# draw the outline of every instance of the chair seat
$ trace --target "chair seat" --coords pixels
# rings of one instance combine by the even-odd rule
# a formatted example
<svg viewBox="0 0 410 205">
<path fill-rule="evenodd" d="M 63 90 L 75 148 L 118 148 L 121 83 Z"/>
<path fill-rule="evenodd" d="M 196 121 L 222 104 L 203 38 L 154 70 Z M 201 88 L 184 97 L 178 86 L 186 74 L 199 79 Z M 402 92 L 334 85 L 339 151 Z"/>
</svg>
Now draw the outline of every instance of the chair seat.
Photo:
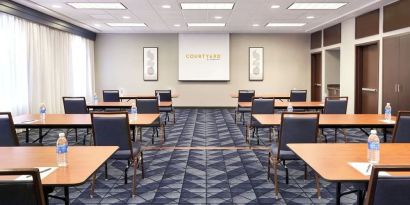
<svg viewBox="0 0 410 205">
<path fill-rule="evenodd" d="M 237 108 L 238 112 L 251 112 L 251 107 L 239 107 Z"/>
<path fill-rule="evenodd" d="M 253 117 L 252 118 L 250 125 L 251 127 L 262 128 L 270 128 L 274 126 L 268 125 L 264 125 L 260 123 Z"/>
<path fill-rule="evenodd" d="M 113 159 L 122 160 L 126 160 L 131 158 L 131 155 L 130 150 L 118 150 L 117 152 L 113 154 L 111 158 Z M 136 156 L 141 150 L 141 145 L 139 143 L 133 142 L 132 143 L 133 155 Z"/>
<path fill-rule="evenodd" d="M 159 110 L 161 112 L 171 112 L 172 111 L 172 107 L 160 107 Z"/>
<path fill-rule="evenodd" d="M 294 153 L 294 152 L 286 150 L 280 150 L 280 154 L 279 159 L 284 160 L 299 160 L 300 158 L 295 154 Z M 271 146 L 271 152 L 273 156 L 277 156 L 278 148 L 276 144 L 274 142 Z"/>
</svg>

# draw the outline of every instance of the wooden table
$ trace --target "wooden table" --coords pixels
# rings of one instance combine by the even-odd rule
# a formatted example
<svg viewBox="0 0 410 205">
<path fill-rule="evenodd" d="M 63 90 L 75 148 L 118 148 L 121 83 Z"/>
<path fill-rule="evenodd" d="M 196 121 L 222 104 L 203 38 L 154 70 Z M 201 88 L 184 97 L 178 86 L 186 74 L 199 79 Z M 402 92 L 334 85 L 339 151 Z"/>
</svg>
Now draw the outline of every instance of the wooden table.
<svg viewBox="0 0 410 205">
<path fill-rule="evenodd" d="M 380 128 L 384 129 L 384 140 L 385 142 L 387 137 L 385 128 L 393 128 L 395 125 L 396 116 L 392 116 L 392 121 L 388 122 L 384 121 L 384 114 L 320 114 L 319 125 L 320 128 Z M 267 125 L 278 126 L 281 124 L 281 114 L 254 114 L 253 116 L 257 121 L 263 125 Z"/>
<path fill-rule="evenodd" d="M 61 128 L 65 129 L 74 128 L 92 128 L 91 118 L 89 114 L 47 114 L 45 120 L 41 120 L 39 114 L 27 114 L 13 117 L 14 123 L 16 128 L 26 128 L 26 144 L 29 140 L 29 128 L 39 128 L 39 140 L 42 144 L 42 139 L 47 133 L 44 136 L 42 133 L 42 128 Z M 133 131 L 133 139 L 135 139 L 135 128 L 138 126 L 146 126 L 154 123 L 160 116 L 159 114 L 138 114 L 136 121 L 132 115 L 129 115 L 131 128 Z"/>
<path fill-rule="evenodd" d="M 363 143 L 333 144 L 321 144 L 288 144 L 288 147 L 318 174 L 324 179 L 328 181 L 337 183 L 336 198 L 337 204 L 340 204 L 340 187 L 342 182 L 368 182 L 370 177 L 363 174 L 347 163 L 352 162 L 367 162 L 367 144 Z M 410 143 L 387 143 L 385 144 L 380 144 L 380 165 L 410 165 Z"/>
<path fill-rule="evenodd" d="M 280 109 L 286 109 L 289 104 L 290 103 L 294 109 L 313 109 L 320 110 L 324 108 L 324 104 L 323 102 L 284 102 L 279 101 L 275 102 L 275 108 Z M 252 106 L 252 102 L 238 102 L 239 107 L 250 107 Z"/>
<path fill-rule="evenodd" d="M 157 97 L 153 94 L 129 94 L 121 96 L 120 95 L 120 100 L 129 100 L 127 101 L 132 100 L 141 99 L 152 98 Z M 179 94 L 172 94 L 171 98 L 178 98 L 179 96 Z"/>
<path fill-rule="evenodd" d="M 255 97 L 274 98 L 277 99 L 290 99 L 290 94 L 286 94 L 272 93 L 263 93 L 261 94 L 255 94 Z M 229 95 L 233 98 L 238 98 L 238 93 L 232 93 Z"/>
<path fill-rule="evenodd" d="M 87 104 L 87 109 L 131 109 L 131 108 L 133 104 L 134 103 L 126 101 L 128 102 L 99 102 L 91 104 Z M 168 107 L 172 106 L 172 102 L 170 101 L 160 101 L 159 107 Z"/>
<path fill-rule="evenodd" d="M 43 186 L 60 186 L 64 187 L 64 198 L 65 204 L 69 204 L 69 187 L 80 185 L 86 182 L 89 177 L 118 150 L 118 146 L 70 146 L 68 153 L 68 166 L 63 168 L 63 167 L 58 168 L 43 179 L 42 180 Z M 0 169 L 21 168 L 50 167 L 57 167 L 55 146 L 46 146 L 42 147 L 38 146 L 32 147 L 0 147 Z"/>
</svg>

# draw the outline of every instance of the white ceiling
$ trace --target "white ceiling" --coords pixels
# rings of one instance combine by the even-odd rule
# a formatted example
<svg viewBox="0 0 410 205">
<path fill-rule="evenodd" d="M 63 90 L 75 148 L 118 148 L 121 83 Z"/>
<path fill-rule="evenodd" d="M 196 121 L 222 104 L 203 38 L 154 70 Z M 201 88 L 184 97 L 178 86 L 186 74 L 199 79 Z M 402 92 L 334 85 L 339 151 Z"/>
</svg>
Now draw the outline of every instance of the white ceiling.
<svg viewBox="0 0 410 205">
<path fill-rule="evenodd" d="M 72 23 L 95 32 L 102 33 L 172 33 L 207 32 L 252 33 L 294 33 L 311 32 L 319 29 L 324 26 L 339 22 L 343 19 L 369 11 L 395 0 L 14 0 L 14 1 Z M 348 4 L 336 10 L 286 10 L 294 1 L 301 2 L 347 2 Z M 235 2 L 234 10 L 183 10 L 179 7 L 181 2 Z M 127 7 L 127 10 L 83 10 L 75 9 L 65 3 L 69 2 L 120 2 Z M 219 28 L 215 27 L 209 28 L 188 28 L 185 24 L 190 23 L 221 22 L 226 23 L 226 27 Z M 111 27 L 106 24 L 110 22 L 127 22 L 144 23 L 148 26 L 144 28 L 136 27 Z M 265 28 L 265 25 L 270 22 L 281 23 L 306 23 L 306 25 L 301 27 L 271 28 Z M 165 9 L 161 7 L 163 4 L 171 5 L 171 8 Z M 281 5 L 278 9 L 269 8 L 274 5 Z M 215 19 L 214 16 L 221 16 L 223 19 Z M 314 16 L 314 19 L 307 19 L 306 16 Z M 174 27 L 174 24 L 180 24 L 182 27 Z M 53 5 L 58 5 L 62 8 L 54 8 Z M 129 19 L 123 19 L 122 16 L 129 16 Z M 252 24 L 259 24 L 259 27 L 253 27 Z"/>
</svg>

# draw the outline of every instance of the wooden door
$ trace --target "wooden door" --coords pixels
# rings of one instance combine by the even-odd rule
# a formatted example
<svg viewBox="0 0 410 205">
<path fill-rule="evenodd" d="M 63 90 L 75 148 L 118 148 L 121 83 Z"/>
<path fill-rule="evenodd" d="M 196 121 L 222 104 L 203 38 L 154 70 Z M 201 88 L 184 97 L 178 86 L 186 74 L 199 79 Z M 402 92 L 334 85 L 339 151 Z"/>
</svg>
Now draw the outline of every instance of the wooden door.
<svg viewBox="0 0 410 205">
<path fill-rule="evenodd" d="M 398 109 L 398 96 L 397 87 L 399 76 L 399 61 L 400 57 L 399 53 L 400 47 L 400 37 L 392 37 L 390 38 L 384 38 L 383 41 L 383 87 L 382 96 L 383 94 L 383 103 L 382 108 L 387 104 L 385 103 L 390 103 L 392 108 L 392 114 L 396 113 Z M 385 109 L 382 109 L 383 114 Z"/>
<path fill-rule="evenodd" d="M 311 101 L 321 101 L 322 85 L 322 54 L 320 53 L 316 53 L 311 55 Z"/>
<path fill-rule="evenodd" d="M 399 69 L 398 92 L 398 103 L 399 101 L 398 109 L 401 110 L 410 110 L 410 35 L 405 35 L 400 38 L 400 64 Z"/>
<path fill-rule="evenodd" d="M 378 90 L 379 82 L 378 84 L 379 68 L 379 52 L 378 43 L 368 45 L 360 46 L 359 45 L 356 49 L 356 105 L 355 107 L 356 113 L 374 114 L 378 113 Z"/>
</svg>

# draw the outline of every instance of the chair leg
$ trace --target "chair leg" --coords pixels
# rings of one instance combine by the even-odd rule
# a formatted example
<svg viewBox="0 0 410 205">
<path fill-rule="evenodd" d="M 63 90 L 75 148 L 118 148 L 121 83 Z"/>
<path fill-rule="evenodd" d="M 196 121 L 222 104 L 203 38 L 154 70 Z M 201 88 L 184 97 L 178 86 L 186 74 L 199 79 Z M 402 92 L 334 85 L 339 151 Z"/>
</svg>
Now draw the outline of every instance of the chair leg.
<svg viewBox="0 0 410 205">
<path fill-rule="evenodd" d="M 142 128 L 140 126 L 138 129 L 140 137 L 140 142 L 142 142 Z"/>
<path fill-rule="evenodd" d="M 237 122 L 237 111 L 235 109 L 235 113 L 234 117 L 235 125 Z"/>
<path fill-rule="evenodd" d="M 346 144 L 348 141 L 347 136 L 346 129 L 342 129 L 343 134 L 344 136 L 344 140 Z"/>
<path fill-rule="evenodd" d="M 75 130 L 75 140 L 77 143 L 78 139 L 78 129 L 77 128 L 73 129 Z"/>
<path fill-rule="evenodd" d="M 133 172 L 132 192 L 132 197 L 135 197 L 136 195 L 136 182 L 137 184 L 136 180 L 138 163 L 138 159 L 137 161 L 134 161 Z"/>
<path fill-rule="evenodd" d="M 108 166 L 106 161 L 104 165 L 105 167 L 105 180 L 108 180 Z"/>
<path fill-rule="evenodd" d="M 271 161 L 271 152 L 269 152 L 268 157 L 268 165 L 267 178 L 269 181 L 270 177 L 270 173 Z"/>
<path fill-rule="evenodd" d="M 174 109 L 173 111 L 173 117 L 174 125 L 176 122 L 176 114 Z"/>
<path fill-rule="evenodd" d="M 275 191 L 275 195 L 276 199 L 278 199 L 278 195 L 279 191 L 278 186 L 278 178 L 277 174 L 278 175 L 277 171 L 278 167 L 278 161 L 277 163 L 276 158 L 273 163 L 274 173 L 274 179 Z"/>
<path fill-rule="evenodd" d="M 94 172 L 91 185 L 90 196 L 90 198 L 94 198 L 93 197 L 95 190 L 96 179 L 96 175 Z"/>
<path fill-rule="evenodd" d="M 305 162 L 304 167 L 304 180 L 307 180 L 307 165 Z"/>
<path fill-rule="evenodd" d="M 269 129 L 269 139 L 271 143 L 272 141 L 272 130 L 273 130 L 271 126 Z"/>
<path fill-rule="evenodd" d="M 317 191 L 317 196 L 320 200 L 321 197 L 320 184 L 320 178 L 318 174 L 316 172 L 315 174 L 316 187 Z"/>
<path fill-rule="evenodd" d="M 334 133 L 335 140 L 335 144 L 337 141 L 337 128 L 335 128 L 335 135 Z"/>
<path fill-rule="evenodd" d="M 141 166 L 142 178 L 145 178 L 144 172 L 145 174 L 144 169 L 144 162 L 143 157 L 143 153 L 141 150 L 140 154 Z"/>
<path fill-rule="evenodd" d="M 124 171 L 124 184 L 127 184 L 128 183 L 128 179 L 126 178 L 128 178 L 128 174 L 127 174 L 129 166 L 130 166 L 130 162 L 128 159 L 127 164 L 127 165 Z"/>
<path fill-rule="evenodd" d="M 321 129 L 322 134 L 325 140 L 325 143 L 329 142 L 327 141 L 327 137 L 324 133 L 324 129 Z"/>
<path fill-rule="evenodd" d="M 286 184 L 289 184 L 289 178 L 288 167 L 286 166 L 286 162 L 287 161 L 283 160 L 283 164 L 285 169 L 286 177 L 285 176 L 286 182 Z"/>
</svg>

